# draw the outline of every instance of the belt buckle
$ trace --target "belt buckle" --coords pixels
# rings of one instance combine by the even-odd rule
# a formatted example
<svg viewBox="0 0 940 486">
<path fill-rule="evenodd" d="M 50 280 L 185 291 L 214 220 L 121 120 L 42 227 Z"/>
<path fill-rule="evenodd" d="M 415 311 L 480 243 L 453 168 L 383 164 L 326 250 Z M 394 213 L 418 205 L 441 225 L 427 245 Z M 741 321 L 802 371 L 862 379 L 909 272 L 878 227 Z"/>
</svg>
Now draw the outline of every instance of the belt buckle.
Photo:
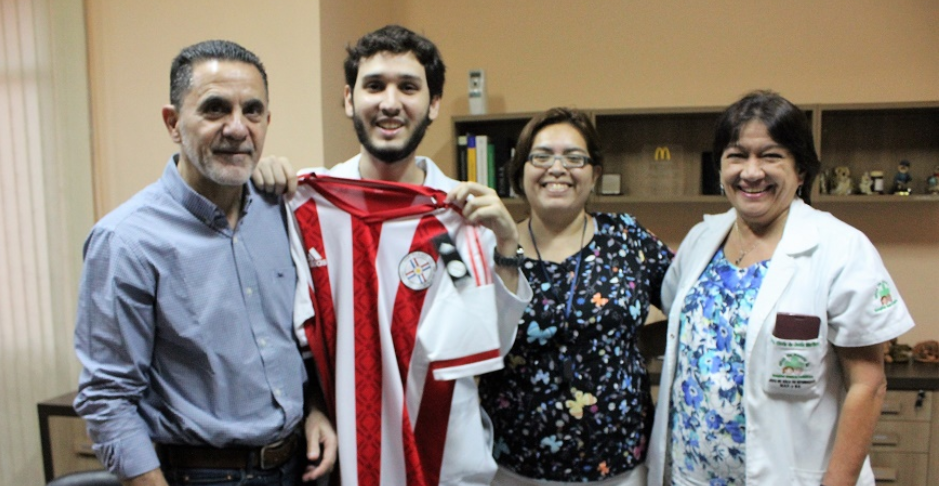
<svg viewBox="0 0 940 486">
<path fill-rule="evenodd" d="M 284 452 L 277 451 L 278 448 L 284 447 L 291 449 L 287 443 L 290 437 L 288 437 L 261 447 L 259 454 L 259 468 L 263 470 L 269 470 L 284 464 L 283 456 Z M 269 451 L 271 455 L 273 464 L 268 463 L 267 458 Z M 289 455 L 290 451 L 287 452 Z"/>
</svg>

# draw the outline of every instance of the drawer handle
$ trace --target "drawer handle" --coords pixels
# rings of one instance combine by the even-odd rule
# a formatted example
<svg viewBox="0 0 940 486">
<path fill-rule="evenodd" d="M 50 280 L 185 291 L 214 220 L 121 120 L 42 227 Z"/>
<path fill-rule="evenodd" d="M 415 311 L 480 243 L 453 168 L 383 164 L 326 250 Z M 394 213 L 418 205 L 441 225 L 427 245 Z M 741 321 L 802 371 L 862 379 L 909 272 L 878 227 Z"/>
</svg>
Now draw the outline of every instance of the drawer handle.
<svg viewBox="0 0 940 486">
<path fill-rule="evenodd" d="M 900 401 L 890 401 L 892 402 L 885 401 L 882 406 L 881 413 L 883 415 L 897 415 L 901 413 L 902 407 Z"/>
<path fill-rule="evenodd" d="M 876 482 L 881 483 L 895 483 L 897 480 L 897 471 L 895 468 L 873 467 L 873 471 L 875 478 Z"/>
<path fill-rule="evenodd" d="M 900 443 L 900 438 L 899 434 L 895 433 L 875 433 L 872 437 L 872 443 L 875 445 L 879 445 L 896 446 Z"/>
</svg>

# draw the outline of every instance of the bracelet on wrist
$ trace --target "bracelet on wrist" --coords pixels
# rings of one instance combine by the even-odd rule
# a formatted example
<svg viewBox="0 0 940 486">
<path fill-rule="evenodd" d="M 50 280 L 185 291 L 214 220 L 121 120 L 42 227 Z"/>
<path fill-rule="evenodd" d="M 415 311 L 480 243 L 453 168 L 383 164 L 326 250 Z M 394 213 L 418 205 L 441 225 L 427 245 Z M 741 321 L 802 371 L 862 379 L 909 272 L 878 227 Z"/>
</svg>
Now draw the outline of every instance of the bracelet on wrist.
<svg viewBox="0 0 940 486">
<path fill-rule="evenodd" d="M 509 268 L 521 268 L 524 261 L 523 251 L 521 247 L 517 248 L 516 253 L 512 256 L 502 256 L 494 245 L 493 254 L 493 260 L 495 265 L 497 266 Z"/>
</svg>

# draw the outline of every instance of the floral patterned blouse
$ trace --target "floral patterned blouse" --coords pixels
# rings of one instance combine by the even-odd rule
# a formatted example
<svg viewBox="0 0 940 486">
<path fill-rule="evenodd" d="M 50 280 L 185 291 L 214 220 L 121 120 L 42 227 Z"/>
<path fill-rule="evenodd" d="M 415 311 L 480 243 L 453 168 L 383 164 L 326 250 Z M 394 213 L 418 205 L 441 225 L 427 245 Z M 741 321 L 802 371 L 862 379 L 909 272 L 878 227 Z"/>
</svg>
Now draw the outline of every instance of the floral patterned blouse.
<svg viewBox="0 0 940 486">
<path fill-rule="evenodd" d="M 626 472 L 644 461 L 653 412 L 648 374 L 637 346 L 638 331 L 645 321 L 650 303 L 659 306 L 661 283 L 674 253 L 627 214 L 593 214 L 596 224 L 593 239 L 578 253 L 557 264 L 527 258 L 522 268 L 535 293 L 532 301 L 521 318 L 514 346 L 505 359 L 505 369 L 481 376 L 480 393 L 483 407 L 493 421 L 495 432 L 494 457 L 499 464 L 519 474 L 534 479 L 573 482 L 595 481 Z M 580 254 L 580 273 L 573 296 L 571 290 Z M 566 319 L 569 296 L 571 313 Z"/>
<path fill-rule="evenodd" d="M 746 419 L 744 411 L 744 351 L 748 320 L 770 260 L 756 263 L 746 268 L 738 268 L 727 260 L 720 248 L 685 299 L 681 313 L 676 373 L 670 405 L 671 469 L 672 485 L 709 485 L 720 486 L 745 484 L 745 439 Z"/>
</svg>

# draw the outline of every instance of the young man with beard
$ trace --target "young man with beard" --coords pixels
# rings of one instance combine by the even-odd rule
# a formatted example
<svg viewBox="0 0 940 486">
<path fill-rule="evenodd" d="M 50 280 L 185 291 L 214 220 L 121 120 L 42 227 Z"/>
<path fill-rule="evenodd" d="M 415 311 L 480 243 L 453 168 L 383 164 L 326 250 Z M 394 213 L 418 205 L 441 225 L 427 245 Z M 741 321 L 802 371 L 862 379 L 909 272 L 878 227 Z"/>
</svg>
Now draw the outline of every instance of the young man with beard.
<svg viewBox="0 0 940 486">
<path fill-rule="evenodd" d="M 512 344 L 518 321 L 532 295 L 516 257 L 519 245 L 516 225 L 495 191 L 478 183 L 458 182 L 448 177 L 429 159 L 415 154 L 428 126 L 438 117 L 446 70 L 436 47 L 429 40 L 403 27 L 390 25 L 368 34 L 346 49 L 344 98 L 346 114 L 351 118 L 362 148 L 359 154 L 327 171 L 329 176 L 351 179 L 367 179 L 423 186 L 446 192 L 446 203 L 452 203 L 470 226 L 482 227 L 480 253 L 486 255 L 486 273 L 497 276 L 486 304 L 498 309 L 490 323 L 499 333 L 494 359 L 498 368 Z M 422 388 L 414 382 L 425 380 L 425 375 L 415 376 L 414 368 L 421 369 L 415 356 L 424 352 L 420 335 L 445 331 L 451 322 L 423 322 L 404 340 L 411 343 L 401 346 L 392 328 L 390 340 L 365 351 L 387 358 L 387 342 L 394 342 L 397 363 L 383 360 L 380 396 L 382 409 L 368 415 L 369 401 L 362 402 L 360 347 L 355 347 L 354 359 L 345 357 L 343 340 L 361 342 L 370 331 L 358 320 L 347 329 L 340 327 L 335 336 L 325 333 L 327 343 L 318 357 L 318 342 L 310 342 L 314 358 L 326 362 L 319 372 L 336 385 L 326 392 L 334 410 L 339 442 L 340 474 L 344 486 L 377 486 L 381 484 L 404 484 L 426 486 L 441 484 L 489 484 L 497 468 L 492 456 L 492 435 L 489 421 L 479 407 L 476 383 L 471 375 L 450 380 L 451 390 L 442 395 L 427 391 L 443 382 L 428 377 Z M 254 174 L 256 184 L 276 192 L 296 188 L 289 162 L 269 157 Z M 356 288 L 347 281 L 357 279 L 352 270 L 337 277 L 338 270 L 330 268 L 328 284 L 334 301 L 359 301 L 364 295 L 336 295 Z M 313 266 L 336 266 L 336 254 L 307 252 Z M 404 253 L 378 257 L 398 269 Z M 296 195 L 291 204 L 296 211 L 310 193 Z M 415 314 L 426 315 L 435 302 L 423 302 Z M 396 276 L 378 286 L 409 285 Z M 434 433 L 427 433 L 423 421 L 433 420 L 438 425 Z M 382 242 L 392 238 L 390 230 L 381 229 Z M 445 315 L 445 320 L 458 321 L 457 310 Z M 314 276 L 312 293 L 323 293 Z M 336 225 L 331 225 L 322 233 L 343 231 Z M 447 272 L 440 271 L 433 275 L 447 282 Z M 373 421 L 381 421 L 380 427 L 364 428 Z M 332 349 L 336 358 L 324 357 Z M 398 321 L 401 315 L 392 315 L 390 321 Z"/>
<path fill-rule="evenodd" d="M 335 461 L 336 437 L 326 417 L 311 406 L 318 387 L 310 385 L 292 325 L 292 292 L 297 277 L 291 258 L 281 198 L 259 193 L 247 182 L 260 157 L 269 121 L 267 75 L 256 55 L 229 41 L 205 41 L 183 49 L 172 63 L 170 101 L 161 111 L 165 126 L 180 152 L 171 156 L 160 179 L 98 221 L 86 242 L 75 337 L 75 350 L 83 366 L 74 407 L 86 422 L 96 456 L 127 485 L 226 484 L 288 486 L 326 475 Z M 322 458 L 318 466 L 304 464 Z"/>
</svg>

